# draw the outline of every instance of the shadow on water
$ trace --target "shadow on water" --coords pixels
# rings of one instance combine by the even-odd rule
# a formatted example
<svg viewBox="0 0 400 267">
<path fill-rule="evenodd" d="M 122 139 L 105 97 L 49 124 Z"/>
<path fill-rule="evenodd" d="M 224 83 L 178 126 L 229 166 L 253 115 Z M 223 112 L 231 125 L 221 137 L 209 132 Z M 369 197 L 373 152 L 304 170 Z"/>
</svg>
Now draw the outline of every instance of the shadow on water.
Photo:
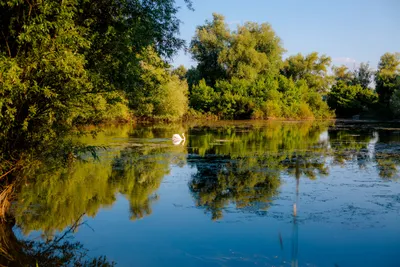
<svg viewBox="0 0 400 267">
<path fill-rule="evenodd" d="M 313 181 L 329 176 L 331 168 L 354 165 L 361 171 L 375 168 L 382 179 L 397 179 L 400 160 L 400 131 L 382 128 L 345 126 L 311 122 L 299 123 L 275 123 L 242 122 L 238 124 L 218 122 L 214 124 L 203 124 L 191 126 L 167 125 L 128 126 L 105 128 L 94 137 L 89 135 L 71 138 L 67 143 L 58 142 L 58 146 L 51 146 L 20 172 L 11 174 L 18 177 L 11 179 L 9 174 L 3 181 L 0 197 L 5 220 L 1 226 L 1 239 L 4 259 L 3 266 L 19 258 L 24 261 L 37 260 L 44 247 L 49 245 L 48 240 L 53 240 L 56 232 L 72 234 L 81 223 L 82 215 L 94 218 L 103 207 L 110 207 L 116 202 L 118 193 L 129 202 L 130 220 L 142 219 L 152 214 L 152 205 L 161 200 L 158 191 L 165 176 L 170 174 L 171 166 L 190 166 L 194 171 L 187 184 L 194 203 L 215 221 L 222 220 L 227 213 L 234 212 L 256 215 L 260 217 L 271 216 L 268 211 L 281 193 L 280 189 L 285 177 L 294 178 L 296 185 L 292 215 L 283 218 L 292 221 L 292 266 L 299 266 L 299 225 L 308 220 L 307 216 L 299 217 L 300 210 L 299 193 L 301 180 Z M 19 229 L 24 237 L 35 231 L 40 231 L 43 241 L 33 241 L 16 238 L 12 227 Z M 186 133 L 186 142 L 174 145 L 170 138 L 173 133 Z M 85 251 L 79 243 L 69 243 L 64 247 L 52 246 L 53 248 Z M 279 233 L 279 242 L 282 250 L 287 246 Z M 51 259 L 56 256 L 44 253 Z M 26 252 L 28 248 L 34 252 Z"/>
</svg>

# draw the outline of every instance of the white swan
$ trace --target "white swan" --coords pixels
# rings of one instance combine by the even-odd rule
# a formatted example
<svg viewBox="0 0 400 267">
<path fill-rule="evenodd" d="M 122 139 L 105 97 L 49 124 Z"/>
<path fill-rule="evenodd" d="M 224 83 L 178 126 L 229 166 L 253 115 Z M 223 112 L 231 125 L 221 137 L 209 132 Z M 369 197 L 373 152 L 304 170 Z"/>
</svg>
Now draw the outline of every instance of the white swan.
<svg viewBox="0 0 400 267">
<path fill-rule="evenodd" d="M 183 132 L 182 134 L 182 138 L 179 134 L 175 134 L 172 136 L 172 140 L 174 144 L 174 145 L 178 145 L 183 141 L 185 141 L 185 137 Z"/>
</svg>

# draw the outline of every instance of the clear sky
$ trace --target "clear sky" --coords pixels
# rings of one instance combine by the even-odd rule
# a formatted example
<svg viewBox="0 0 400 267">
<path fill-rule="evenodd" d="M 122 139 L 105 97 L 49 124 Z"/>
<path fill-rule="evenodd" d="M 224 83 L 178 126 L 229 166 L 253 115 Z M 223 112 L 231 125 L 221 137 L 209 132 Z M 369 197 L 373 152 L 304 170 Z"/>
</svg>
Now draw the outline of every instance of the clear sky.
<svg viewBox="0 0 400 267">
<path fill-rule="evenodd" d="M 195 12 L 182 7 L 178 14 L 178 18 L 183 22 L 181 26 L 181 37 L 189 43 L 195 32 L 196 26 L 204 24 L 206 19 L 211 20 L 213 11 L 225 16 L 227 22 L 233 30 L 237 25 L 249 21 L 270 23 L 277 34 L 283 41 L 283 45 L 287 51 L 284 57 L 298 53 L 306 54 L 314 51 L 331 56 L 334 65 L 345 64 L 350 67 L 361 62 L 370 62 L 370 66 L 375 69 L 381 55 L 387 52 L 400 52 L 400 0 L 193 0 Z M 173 65 L 177 66 L 182 64 L 187 67 L 197 64 L 191 60 L 190 55 L 181 51 L 174 59 Z M 183 6 L 183 0 L 176 0 L 177 4 Z"/>
</svg>

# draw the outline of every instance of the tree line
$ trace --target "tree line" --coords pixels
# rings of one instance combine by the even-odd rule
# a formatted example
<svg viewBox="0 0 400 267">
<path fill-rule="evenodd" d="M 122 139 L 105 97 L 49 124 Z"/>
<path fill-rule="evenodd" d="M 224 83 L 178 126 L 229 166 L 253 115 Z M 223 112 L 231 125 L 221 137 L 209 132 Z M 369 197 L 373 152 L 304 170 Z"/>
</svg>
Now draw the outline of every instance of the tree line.
<svg viewBox="0 0 400 267">
<path fill-rule="evenodd" d="M 314 52 L 307 55 L 297 54 L 285 59 L 281 58 L 285 50 L 280 39 L 267 22 L 261 24 L 250 22 L 238 26 L 236 30 L 230 30 L 223 16 L 219 14 L 213 14 L 213 19 L 198 27 L 190 45 L 190 51 L 194 59 L 198 64 L 187 71 L 186 76 L 189 85 L 190 107 L 195 112 L 211 113 L 226 118 L 252 118 L 259 119 L 270 118 L 307 119 L 311 118 L 322 119 L 335 116 L 348 117 L 359 114 L 367 114 L 371 115 L 371 111 L 380 111 L 373 116 L 392 118 L 399 115 L 400 71 L 400 53 L 385 53 L 380 59 L 377 71 L 373 71 L 367 63 L 362 63 L 353 72 L 345 66 L 331 68 L 332 58 Z"/>
<path fill-rule="evenodd" d="M 76 125 L 114 121 L 127 121 L 133 118 L 142 119 L 178 120 L 187 117 L 212 117 L 230 119 L 250 118 L 255 119 L 322 119 L 337 116 L 346 117 L 370 111 L 381 111 L 389 117 L 400 116 L 400 54 L 383 54 L 375 73 L 365 62 L 357 70 L 351 71 L 342 66 L 335 68 L 330 72 L 331 58 L 314 52 L 308 55 L 299 54 L 283 59 L 285 50 L 280 39 L 269 24 L 248 22 L 231 31 L 222 15 L 213 14 L 213 19 L 198 27 L 188 49 L 198 65 L 187 70 L 182 66 L 174 69 L 170 63 L 173 55 L 185 46 L 184 41 L 178 37 L 180 21 L 177 17 L 178 7 L 174 0 L 102 0 L 98 1 L 80 0 L 49 1 L 35 0 L 30 1 L 10 0 L 0 2 L 0 141 L 3 151 L 12 150 L 18 146 L 51 140 L 59 131 L 64 132 Z M 193 9 L 190 0 L 186 0 L 187 7 Z M 370 85 L 375 83 L 375 89 Z"/>
</svg>

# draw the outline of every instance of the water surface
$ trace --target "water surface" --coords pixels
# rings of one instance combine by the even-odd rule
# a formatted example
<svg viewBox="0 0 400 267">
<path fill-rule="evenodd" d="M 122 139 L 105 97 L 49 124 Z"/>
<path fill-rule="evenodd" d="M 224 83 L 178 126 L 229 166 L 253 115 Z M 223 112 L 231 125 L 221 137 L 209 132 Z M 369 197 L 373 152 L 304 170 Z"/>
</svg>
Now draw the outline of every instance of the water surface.
<svg viewBox="0 0 400 267">
<path fill-rule="evenodd" d="M 75 139 L 83 144 L 104 148 L 99 150 L 97 160 L 87 155 L 68 164 L 58 165 L 49 163 L 21 188 L 13 208 L 16 224 L 14 231 L 17 237 L 28 240 L 40 238 L 44 240 L 64 231 L 77 221 L 84 222 L 73 234 L 74 240 L 81 242 L 91 256 L 104 256 L 121 266 L 400 266 L 398 254 L 400 250 L 400 187 L 398 174 L 400 141 L 400 127 L 374 123 L 323 123 L 313 122 L 293 123 L 242 121 L 179 125 L 126 125 L 101 128 L 96 137 L 89 135 Z M 174 144 L 171 139 L 172 134 L 183 132 L 187 135 L 184 143 Z"/>
</svg>

